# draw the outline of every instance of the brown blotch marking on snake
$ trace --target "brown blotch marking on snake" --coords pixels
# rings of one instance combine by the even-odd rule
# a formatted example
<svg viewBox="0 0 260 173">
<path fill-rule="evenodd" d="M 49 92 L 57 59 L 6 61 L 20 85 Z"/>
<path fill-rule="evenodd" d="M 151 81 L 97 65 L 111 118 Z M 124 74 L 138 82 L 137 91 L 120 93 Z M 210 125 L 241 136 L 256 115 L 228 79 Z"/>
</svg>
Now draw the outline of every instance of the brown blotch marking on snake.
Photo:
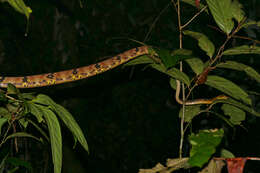
<svg viewBox="0 0 260 173">
<path fill-rule="evenodd" d="M 46 76 L 46 77 L 50 79 L 54 79 L 54 77 L 53 73 L 51 73 Z M 45 81 L 45 80 L 44 79 L 44 81 Z"/>
<path fill-rule="evenodd" d="M 121 57 L 119 54 L 116 58 L 116 60 L 120 62 L 122 58 Z"/>
<path fill-rule="evenodd" d="M 26 76 L 24 76 L 22 80 L 22 82 L 27 83 L 28 83 L 28 77 Z"/>
<path fill-rule="evenodd" d="M 73 69 L 72 75 L 73 74 L 74 75 L 78 74 L 78 73 L 77 69 Z"/>
<path fill-rule="evenodd" d="M 100 67 L 101 67 L 99 63 L 96 63 L 95 66 L 96 69 L 100 69 Z"/>
</svg>

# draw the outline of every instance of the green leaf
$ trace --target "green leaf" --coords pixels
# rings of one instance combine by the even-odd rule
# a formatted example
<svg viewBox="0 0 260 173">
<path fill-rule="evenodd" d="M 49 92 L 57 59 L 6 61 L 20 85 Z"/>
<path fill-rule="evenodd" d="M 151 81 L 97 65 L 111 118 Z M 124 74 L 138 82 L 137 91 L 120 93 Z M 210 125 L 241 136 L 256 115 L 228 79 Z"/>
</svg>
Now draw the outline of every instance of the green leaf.
<svg viewBox="0 0 260 173">
<path fill-rule="evenodd" d="M 190 84 L 190 80 L 188 76 L 186 74 L 175 68 L 172 68 L 168 70 L 161 64 L 151 64 L 150 66 L 155 69 L 172 77 L 181 81 L 187 85 L 188 87 Z"/>
<path fill-rule="evenodd" d="M 220 156 L 224 158 L 235 158 L 234 154 L 229 151 L 225 149 L 221 149 L 221 153 Z"/>
<path fill-rule="evenodd" d="M 21 93 L 20 97 L 21 95 L 21 99 L 22 98 L 26 100 L 31 100 L 35 99 L 35 93 Z"/>
<path fill-rule="evenodd" d="M 255 21 L 249 20 L 251 21 L 247 21 L 245 22 L 240 26 L 243 28 L 247 28 L 252 25 L 257 25 L 257 22 Z"/>
<path fill-rule="evenodd" d="M 24 129 L 26 129 L 28 125 L 28 121 L 24 118 L 20 119 L 17 121 L 22 125 Z"/>
<path fill-rule="evenodd" d="M 224 132 L 221 128 L 220 130 L 202 130 L 197 134 L 192 133 L 189 137 L 189 140 L 192 146 L 190 153 L 190 158 L 188 162 L 191 166 L 196 166 L 201 167 L 208 161 L 212 154 L 214 154 L 216 150 L 216 148 L 220 143 L 224 134 Z"/>
<path fill-rule="evenodd" d="M 73 117 L 65 108 L 58 104 L 56 104 L 55 107 L 55 111 L 60 118 L 64 123 L 70 130 L 79 142 L 88 153 L 89 151 L 89 150 L 87 142 L 81 129 Z"/>
<path fill-rule="evenodd" d="M 237 107 L 243 110 L 256 116 L 260 117 L 260 113 L 255 111 L 255 110 L 235 100 L 231 98 L 230 98 L 223 100 L 219 100 L 213 103 L 216 103 L 214 104 L 219 103 L 224 103 L 232 105 Z"/>
<path fill-rule="evenodd" d="M 260 47 L 255 46 L 251 45 L 252 46 L 244 45 L 242 46 L 240 46 L 228 49 L 223 52 L 223 55 L 233 55 L 248 54 L 260 54 Z"/>
<path fill-rule="evenodd" d="M 233 70 L 243 71 L 249 76 L 254 79 L 258 82 L 260 82 L 260 74 L 251 67 L 241 63 L 239 63 L 235 61 L 227 61 L 224 63 L 220 63 L 216 66 L 222 68 L 224 68 L 235 69 Z"/>
<path fill-rule="evenodd" d="M 244 111 L 239 108 L 236 107 L 228 104 L 223 104 L 221 108 L 223 110 L 224 114 L 230 117 L 230 121 L 234 124 L 237 125 L 241 124 L 241 122 L 245 120 L 246 115 Z"/>
<path fill-rule="evenodd" d="M 201 108 L 200 105 L 192 105 L 190 106 L 185 106 L 184 117 L 185 115 L 184 120 L 185 122 L 189 122 L 197 115 L 201 112 Z M 179 112 L 179 116 L 181 119 L 183 112 L 183 108 L 181 108 Z"/>
<path fill-rule="evenodd" d="M 161 49 L 156 49 L 156 52 L 162 61 L 162 62 L 166 68 L 167 69 L 174 66 L 180 61 L 184 59 L 191 58 L 190 53 L 191 55 L 191 51 L 190 50 L 180 49 L 173 51 L 172 52 L 166 49 L 165 49 L 159 48 Z"/>
<path fill-rule="evenodd" d="M 242 4 L 239 3 L 238 0 L 233 0 L 232 2 L 232 6 L 231 8 L 233 17 L 235 18 L 238 23 L 242 21 L 245 16 L 245 13 L 242 9 L 243 5 L 242 7 Z"/>
<path fill-rule="evenodd" d="M 57 114 L 63 122 L 69 129 L 80 143 L 86 151 L 90 151 L 88 149 L 88 145 L 82 131 L 77 123 L 73 117 L 66 109 L 61 106 L 57 104 L 49 97 L 45 95 L 41 94 L 40 93 L 34 101 L 36 103 L 38 103 L 50 106 L 50 107 L 53 111 L 57 113 Z"/>
<path fill-rule="evenodd" d="M 204 68 L 204 64 L 201 59 L 197 58 L 190 58 L 192 59 L 187 59 L 185 60 L 196 74 L 197 75 L 201 74 L 202 73 Z"/>
<path fill-rule="evenodd" d="M 188 35 L 196 39 L 197 39 L 199 47 L 204 51 L 205 51 L 210 58 L 212 58 L 213 55 L 215 51 L 215 47 L 213 43 L 208 39 L 208 37 L 201 33 L 197 32 L 189 31 L 190 30 L 186 30 L 182 32 L 186 35 Z"/>
<path fill-rule="evenodd" d="M 40 142 L 42 141 L 38 138 L 30 134 L 23 132 L 15 132 L 17 133 L 12 133 L 12 134 L 6 137 L 4 141 L 6 142 L 8 139 L 19 137 L 27 137 L 32 138 Z"/>
<path fill-rule="evenodd" d="M 28 123 L 30 123 L 43 135 L 48 142 L 50 141 L 50 140 L 46 133 L 44 133 L 46 132 L 42 130 L 37 124 L 32 121 L 33 120 L 28 119 Z"/>
<path fill-rule="evenodd" d="M 124 66 L 131 66 L 141 64 L 147 64 L 154 63 L 154 62 L 149 56 L 145 55 L 144 55 L 142 56 L 141 56 L 128 62 L 129 63 L 124 64 Z"/>
<path fill-rule="evenodd" d="M 41 123 L 43 120 L 44 113 L 39 105 L 35 104 L 32 102 L 28 102 L 28 106 L 31 114 L 35 116 L 37 119 L 38 123 Z"/>
<path fill-rule="evenodd" d="M 49 108 L 44 106 L 40 106 L 40 108 L 41 108 L 48 127 L 50 137 L 52 153 L 52 157 L 54 166 L 54 173 L 61 173 L 62 163 L 62 139 L 60 125 L 58 120 L 56 116 Z"/>
<path fill-rule="evenodd" d="M 8 119 L 6 118 L 0 118 L 0 136 L 1 134 L 1 130 L 3 126 L 7 121 L 8 123 Z"/>
<path fill-rule="evenodd" d="M 17 11 L 25 15 L 28 21 L 30 14 L 31 12 L 32 14 L 32 12 L 31 8 L 25 5 L 23 0 L 9 0 L 5 1 L 7 2 Z"/>
<path fill-rule="evenodd" d="M 232 6 L 232 1 L 230 0 L 206 0 L 207 3 L 215 21 L 221 30 L 225 32 L 227 34 L 229 34 L 232 30 L 234 26 L 234 23 L 232 19 L 233 15 L 232 13 L 233 11 Z"/>
<path fill-rule="evenodd" d="M 177 84 L 176 79 L 172 78 L 170 78 L 170 85 L 172 89 L 176 90 L 177 86 Z"/>
<path fill-rule="evenodd" d="M 236 99 L 240 100 L 247 104 L 252 105 L 251 100 L 246 92 L 239 87 L 239 86 L 228 80 L 224 78 L 218 76 L 208 75 L 207 82 L 206 80 L 205 84 L 217 89 L 231 96 Z"/>
<path fill-rule="evenodd" d="M 20 93 L 18 89 L 12 84 L 8 84 L 7 90 L 7 94 L 10 94 L 8 95 L 12 94 L 16 95 Z"/>
<path fill-rule="evenodd" d="M 20 106 L 19 103 L 15 102 L 14 102 L 7 104 L 6 107 L 10 113 L 16 113 L 20 107 L 18 106 Z"/>
<path fill-rule="evenodd" d="M 7 109 L 3 107 L 0 107 L 0 116 L 3 117 L 8 118 L 6 119 L 11 118 L 11 115 Z"/>
</svg>

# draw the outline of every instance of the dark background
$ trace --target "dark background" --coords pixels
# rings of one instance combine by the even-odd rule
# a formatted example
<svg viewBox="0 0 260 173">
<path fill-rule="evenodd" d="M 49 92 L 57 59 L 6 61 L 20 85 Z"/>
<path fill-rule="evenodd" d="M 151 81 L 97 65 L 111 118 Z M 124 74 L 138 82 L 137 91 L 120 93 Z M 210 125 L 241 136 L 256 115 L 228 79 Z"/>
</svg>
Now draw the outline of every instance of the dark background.
<svg viewBox="0 0 260 173">
<path fill-rule="evenodd" d="M 149 68 L 143 70 L 144 66 L 136 66 L 124 68 L 119 67 L 106 73 L 77 82 L 56 86 L 26 90 L 21 92 L 30 92 L 45 93 L 68 109 L 76 119 L 86 136 L 90 150 L 90 156 L 79 145 L 73 150 L 73 137 L 64 126 L 63 131 L 64 154 L 63 165 L 63 172 L 67 173 L 74 172 L 92 172 L 96 173 L 107 172 L 137 172 L 139 168 L 150 168 L 159 162 L 164 163 L 166 159 L 178 157 L 179 137 L 179 124 L 178 113 L 180 106 L 174 101 L 174 91 L 169 87 L 169 77 Z M 80 8 L 78 0 L 38 0 L 36 1 L 25 1 L 27 5 L 31 7 L 32 13 L 29 22 L 28 36 L 25 37 L 27 21 L 24 16 L 16 12 L 6 3 L 0 3 L 0 63 L 1 75 L 16 76 L 53 72 L 91 64 L 106 59 L 123 51 L 138 46 L 138 44 L 125 38 L 143 41 L 147 44 L 173 50 L 178 48 L 178 41 L 177 16 L 173 5 L 168 0 L 112 0 L 84 1 L 84 7 Z M 237 156 L 260 156 L 259 119 L 249 115 L 243 126 L 248 130 L 239 127 L 235 130 L 226 126 L 221 120 L 208 116 L 194 119 L 194 128 L 204 128 L 218 126 L 226 128 L 227 134 L 225 141 L 222 146 L 230 150 Z M 27 159 L 32 163 L 34 172 L 50 172 L 52 168 L 51 154 L 49 146 L 42 146 L 33 142 L 29 147 Z M 204 13 L 192 23 L 189 29 L 205 33 L 218 47 L 226 37 L 208 25 L 216 25 L 211 17 Z M 243 86 L 248 90 L 259 91 L 259 84 L 249 79 L 243 74 L 232 72 L 223 72 L 219 70 L 215 72 L 220 74 Z M 245 12 L 253 20 L 260 20 L 260 3 L 254 0 L 243 2 Z M 250 55 L 236 57 L 239 61 L 251 66 L 259 72 L 260 56 Z M 195 40 L 184 37 L 184 48 L 191 49 L 197 56 L 206 57 L 199 49 Z M 182 3 L 182 20 L 186 21 L 198 11 L 191 6 Z M 242 31 L 241 35 L 259 38 L 259 29 L 251 28 L 246 31 Z M 203 98 L 209 96 L 212 91 L 208 92 L 202 86 L 202 90 L 197 90 L 196 96 Z M 248 161 L 246 170 L 257 171 L 259 163 Z M 251 41 L 233 40 L 233 46 L 243 44 L 252 44 Z M 185 140 L 184 155 L 188 155 L 188 144 Z M 255 107 L 259 109 L 259 104 L 254 97 Z M 151 25 L 158 19 L 148 36 Z M 207 124 L 201 124 L 201 120 L 206 120 Z M 163 13 L 159 16 L 163 9 Z"/>
</svg>

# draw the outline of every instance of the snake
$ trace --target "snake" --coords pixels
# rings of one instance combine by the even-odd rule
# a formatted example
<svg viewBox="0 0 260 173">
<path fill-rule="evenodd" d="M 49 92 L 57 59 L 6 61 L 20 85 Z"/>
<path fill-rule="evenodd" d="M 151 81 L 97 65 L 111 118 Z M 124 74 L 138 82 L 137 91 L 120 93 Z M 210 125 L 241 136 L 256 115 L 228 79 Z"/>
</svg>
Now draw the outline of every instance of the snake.
<svg viewBox="0 0 260 173">
<path fill-rule="evenodd" d="M 112 69 L 133 59 L 143 55 L 149 55 L 151 51 L 150 46 L 142 46 L 133 48 L 103 61 L 89 65 L 77 68 L 52 73 L 48 73 L 35 75 L 24 76 L 18 77 L 10 77 L 0 76 L 0 88 L 7 88 L 8 84 L 12 84 L 17 88 L 32 88 L 48 86 L 66 83 L 83 79 L 91 77 Z M 177 80 L 176 97 L 176 101 L 180 104 L 190 105 L 209 104 L 213 103 L 216 100 L 222 99 L 226 99 L 228 97 L 221 95 L 211 99 L 200 99 L 188 100 L 184 101 L 179 98 L 180 92 L 180 82 L 181 81 Z"/>
</svg>

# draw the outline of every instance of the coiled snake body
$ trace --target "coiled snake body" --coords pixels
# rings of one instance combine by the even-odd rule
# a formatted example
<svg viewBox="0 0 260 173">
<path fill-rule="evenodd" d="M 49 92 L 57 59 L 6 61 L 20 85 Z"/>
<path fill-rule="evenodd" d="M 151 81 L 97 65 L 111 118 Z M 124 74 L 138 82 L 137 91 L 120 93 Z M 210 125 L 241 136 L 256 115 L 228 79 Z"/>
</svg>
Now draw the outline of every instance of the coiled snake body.
<svg viewBox="0 0 260 173">
<path fill-rule="evenodd" d="M 142 46 L 140 47 L 134 48 L 112 57 L 106 60 L 93 64 L 73 69 L 52 73 L 48 73 L 44 74 L 34 75 L 19 77 L 10 77 L 0 76 L 0 88 L 6 88 L 9 82 L 18 88 L 31 88 L 47 86 L 65 83 L 74 81 L 90 77 L 109 70 L 114 68 L 126 62 L 139 56 L 149 54 L 149 46 Z M 222 96 L 219 96 L 212 99 L 202 99 L 190 100 L 186 101 L 185 100 L 185 105 L 206 104 L 210 104 L 214 101 L 218 99 L 226 99 Z M 176 97 L 176 101 L 181 104 L 184 104 L 184 102 L 179 98 L 180 88 L 180 83 L 181 82 L 177 81 Z"/>
</svg>

